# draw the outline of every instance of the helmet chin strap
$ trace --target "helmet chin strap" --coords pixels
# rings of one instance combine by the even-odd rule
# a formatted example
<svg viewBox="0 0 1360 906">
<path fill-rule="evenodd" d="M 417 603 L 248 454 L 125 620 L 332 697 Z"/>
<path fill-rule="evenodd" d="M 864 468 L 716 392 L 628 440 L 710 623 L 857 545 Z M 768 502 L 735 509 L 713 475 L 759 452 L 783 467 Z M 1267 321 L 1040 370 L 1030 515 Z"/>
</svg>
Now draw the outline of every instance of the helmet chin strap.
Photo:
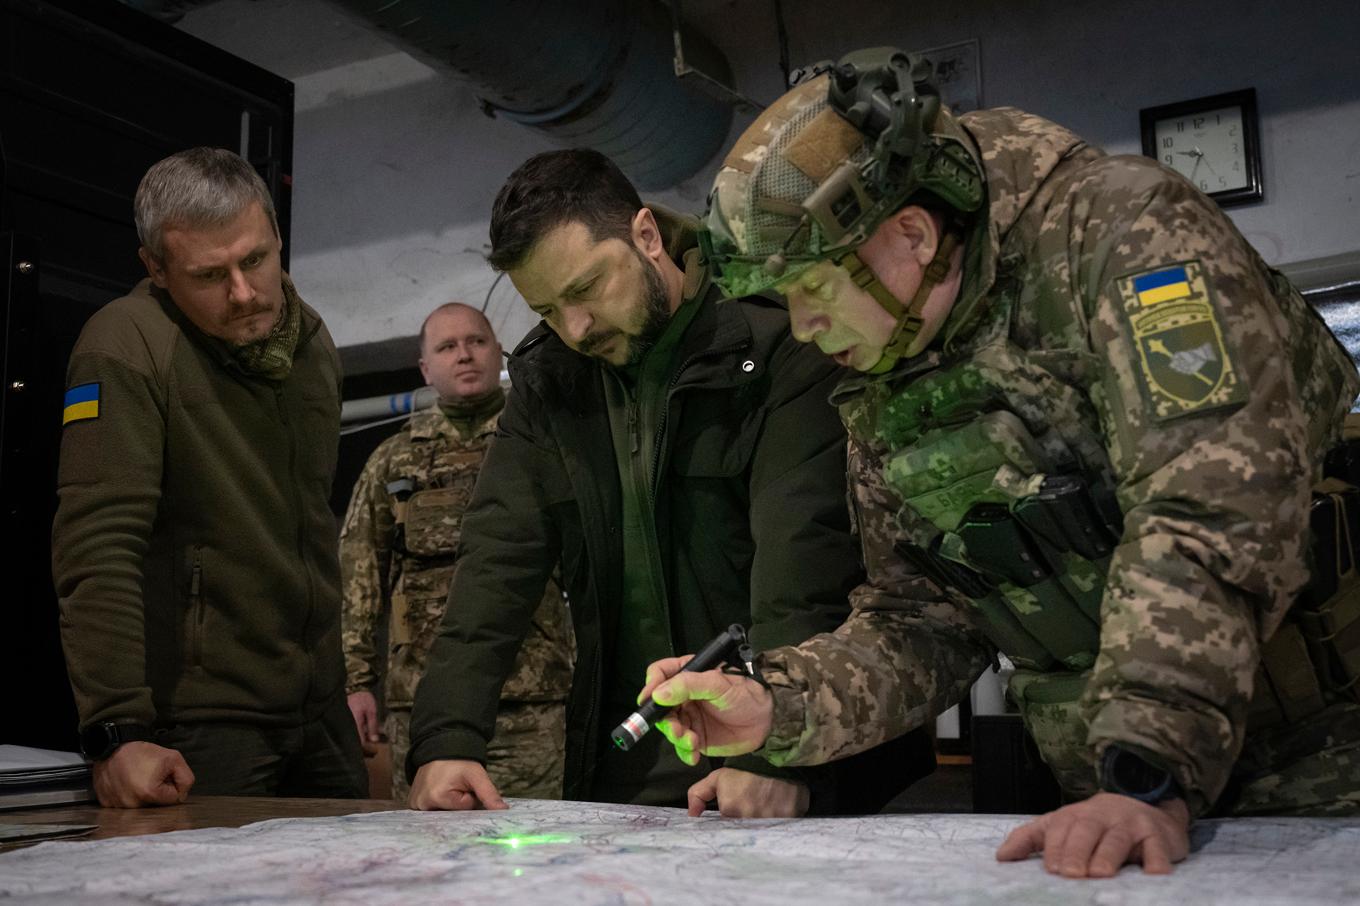
<svg viewBox="0 0 1360 906">
<path fill-rule="evenodd" d="M 882 308 L 897 320 L 895 328 L 877 363 L 868 370 L 868 374 L 882 374 L 892 369 L 919 335 L 923 326 L 922 314 L 931 292 L 948 276 L 951 258 L 960 241 L 957 233 L 952 229 L 943 233 L 940 243 L 933 258 L 924 270 L 922 280 L 911 300 L 905 307 L 892 295 L 854 251 L 849 252 L 838 262 L 850 275 L 853 282 L 876 300 Z"/>
</svg>

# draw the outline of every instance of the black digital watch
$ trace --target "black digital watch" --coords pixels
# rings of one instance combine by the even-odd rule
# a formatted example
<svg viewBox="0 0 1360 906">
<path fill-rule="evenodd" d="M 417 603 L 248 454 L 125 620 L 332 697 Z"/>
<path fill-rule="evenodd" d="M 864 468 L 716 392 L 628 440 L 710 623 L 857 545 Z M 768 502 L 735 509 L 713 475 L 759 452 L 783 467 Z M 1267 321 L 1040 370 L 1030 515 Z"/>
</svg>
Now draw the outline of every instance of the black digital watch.
<svg viewBox="0 0 1360 906">
<path fill-rule="evenodd" d="M 88 759 L 94 761 L 101 761 L 110 757 L 119 746 L 127 742 L 138 741 L 149 741 L 154 738 L 149 726 L 132 722 L 117 723 L 112 721 L 103 721 L 91 724 L 82 729 L 79 736 L 82 754 Z"/>
<path fill-rule="evenodd" d="M 1112 744 L 1105 751 L 1100 764 L 1100 786 L 1102 790 L 1130 797 L 1142 802 L 1153 805 L 1171 799 L 1184 798 L 1182 790 L 1170 772 L 1149 762 L 1137 753 Z"/>
</svg>

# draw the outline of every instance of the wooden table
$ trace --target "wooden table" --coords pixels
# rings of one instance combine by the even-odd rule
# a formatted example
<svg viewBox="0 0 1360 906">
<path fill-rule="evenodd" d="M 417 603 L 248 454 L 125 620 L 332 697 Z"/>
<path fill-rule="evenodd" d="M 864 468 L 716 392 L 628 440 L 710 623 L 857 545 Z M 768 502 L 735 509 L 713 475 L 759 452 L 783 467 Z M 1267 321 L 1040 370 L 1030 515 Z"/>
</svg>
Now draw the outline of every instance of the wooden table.
<svg viewBox="0 0 1360 906">
<path fill-rule="evenodd" d="M 300 817 L 323 817 L 393 810 L 397 805 L 389 800 L 371 800 L 197 796 L 192 795 L 184 804 L 134 809 L 103 808 L 93 804 L 48 807 L 11 811 L 0 811 L 0 823 L 97 825 L 97 829 L 91 834 L 72 839 L 86 840 L 159 833 L 200 828 L 236 827 L 271 818 Z"/>
</svg>

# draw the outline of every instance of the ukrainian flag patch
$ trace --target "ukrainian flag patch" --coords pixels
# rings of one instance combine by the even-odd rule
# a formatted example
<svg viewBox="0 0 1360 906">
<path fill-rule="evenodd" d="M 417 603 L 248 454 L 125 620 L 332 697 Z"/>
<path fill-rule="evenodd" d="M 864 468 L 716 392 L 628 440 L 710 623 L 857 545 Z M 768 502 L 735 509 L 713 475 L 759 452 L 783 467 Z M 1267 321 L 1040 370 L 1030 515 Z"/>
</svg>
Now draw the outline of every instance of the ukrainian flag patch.
<svg viewBox="0 0 1360 906">
<path fill-rule="evenodd" d="M 1133 278 L 1133 289 L 1141 306 L 1146 307 L 1169 301 L 1190 297 L 1192 291 L 1186 269 L 1182 267 L 1174 267 L 1140 275 Z"/>
<path fill-rule="evenodd" d="M 1247 389 L 1239 373 L 1201 262 L 1189 261 L 1119 278 L 1117 283 L 1139 357 L 1138 364 L 1144 392 L 1154 421 L 1163 422 L 1179 416 L 1242 404 L 1247 399 Z"/>
<path fill-rule="evenodd" d="M 94 382 L 75 386 L 67 390 L 64 400 L 63 419 L 63 426 L 75 421 L 98 418 L 100 413 L 100 386 L 99 382 Z"/>
</svg>

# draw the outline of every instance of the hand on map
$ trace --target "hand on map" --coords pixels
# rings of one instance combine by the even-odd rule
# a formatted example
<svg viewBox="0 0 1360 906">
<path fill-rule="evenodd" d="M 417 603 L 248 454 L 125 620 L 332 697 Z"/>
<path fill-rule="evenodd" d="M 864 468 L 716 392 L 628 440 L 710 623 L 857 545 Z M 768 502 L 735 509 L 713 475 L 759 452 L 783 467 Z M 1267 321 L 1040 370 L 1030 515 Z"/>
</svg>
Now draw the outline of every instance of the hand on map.
<svg viewBox="0 0 1360 906">
<path fill-rule="evenodd" d="M 697 764 L 700 754 L 715 756 L 732 756 L 749 753 L 759 748 L 771 732 L 773 699 L 769 691 L 754 680 L 716 670 L 701 672 L 680 672 L 691 656 L 657 660 L 648 667 L 645 684 L 638 698 L 639 704 L 649 696 L 658 704 L 675 708 L 655 725 L 674 746 L 678 757 L 688 765 Z"/>
<path fill-rule="evenodd" d="M 721 768 L 712 772 L 688 789 L 688 814 L 694 818 L 702 815 L 709 801 L 717 800 L 719 813 L 724 817 L 765 818 L 802 817 L 807 811 L 810 799 L 808 787 L 803 783 L 768 777 L 732 768 Z"/>
<path fill-rule="evenodd" d="M 170 805 L 184 802 L 196 778 L 179 751 L 142 741 L 121 744 L 108 759 L 94 762 L 92 769 L 94 790 L 102 807 L 134 808 L 146 805 Z"/>
<path fill-rule="evenodd" d="M 1043 851 L 1044 867 L 1048 872 L 1070 878 L 1111 877 L 1126 863 L 1141 863 L 1146 874 L 1170 874 L 1172 864 L 1186 859 L 1189 848 L 1189 811 L 1183 800 L 1172 799 L 1153 806 L 1124 795 L 1102 792 L 1086 800 L 1069 805 L 1031 821 L 1011 832 L 996 853 L 998 861 L 1021 860 L 1036 852 Z"/>
<path fill-rule="evenodd" d="M 412 783 L 408 801 L 409 808 L 417 810 L 461 810 L 482 809 L 495 810 L 508 808 L 482 764 L 474 760 L 439 760 L 426 763 L 419 768 Z"/>
<path fill-rule="evenodd" d="M 348 694 L 347 703 L 355 721 L 364 756 L 371 756 L 377 753 L 377 744 L 380 740 L 377 716 L 376 698 L 367 689 Z"/>
</svg>

